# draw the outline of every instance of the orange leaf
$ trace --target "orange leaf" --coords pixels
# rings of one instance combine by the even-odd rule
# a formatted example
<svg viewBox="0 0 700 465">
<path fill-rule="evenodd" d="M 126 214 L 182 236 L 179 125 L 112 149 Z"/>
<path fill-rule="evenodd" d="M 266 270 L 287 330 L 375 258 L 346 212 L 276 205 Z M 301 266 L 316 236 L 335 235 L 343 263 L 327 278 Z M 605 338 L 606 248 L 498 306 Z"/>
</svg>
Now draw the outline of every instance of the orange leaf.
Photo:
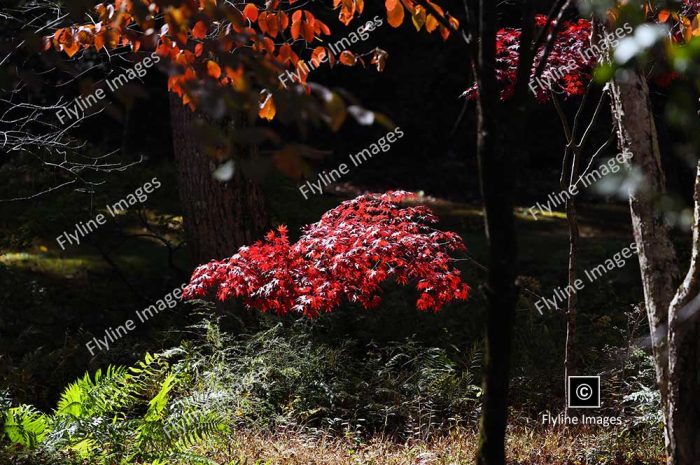
<svg viewBox="0 0 700 465">
<path fill-rule="evenodd" d="M 268 93 L 267 95 L 262 97 L 259 106 L 259 117 L 270 121 L 274 118 L 276 113 L 276 109 L 272 95 Z"/>
<path fill-rule="evenodd" d="M 412 21 L 417 31 L 421 29 L 425 23 L 426 19 L 426 11 L 424 7 L 419 5 L 414 8 L 412 15 Z"/>
<path fill-rule="evenodd" d="M 94 45 L 97 51 L 101 50 L 105 43 L 103 33 L 99 33 L 95 35 L 94 40 Z"/>
<path fill-rule="evenodd" d="M 311 60 L 314 65 L 314 67 L 318 67 L 326 58 L 327 54 L 325 47 L 319 46 L 314 49 L 311 56 Z"/>
<path fill-rule="evenodd" d="M 315 18 L 313 14 L 309 11 L 304 11 L 304 13 L 305 21 L 313 26 L 315 21 Z"/>
<path fill-rule="evenodd" d="M 280 12 L 278 13 L 279 21 L 279 26 L 281 31 L 285 30 L 288 27 L 289 23 L 289 19 L 288 15 L 284 12 Z"/>
<path fill-rule="evenodd" d="M 275 48 L 275 44 L 273 40 L 268 37 L 266 37 L 262 40 L 262 44 L 265 50 L 267 50 L 270 54 L 274 53 Z"/>
<path fill-rule="evenodd" d="M 311 23 L 306 22 L 302 24 L 302 28 L 304 39 L 308 42 L 313 42 L 314 36 L 314 31 L 313 24 Z"/>
<path fill-rule="evenodd" d="M 279 21 L 276 13 L 271 13 L 266 16 L 266 19 L 268 34 L 275 39 L 278 33 L 279 25 Z"/>
<path fill-rule="evenodd" d="M 254 22 L 258 19 L 258 9 L 254 4 L 250 3 L 247 3 L 243 11 L 243 14 L 249 21 Z"/>
<path fill-rule="evenodd" d="M 268 32 L 268 26 L 267 17 L 269 13 L 265 11 L 261 13 L 260 14 L 258 18 L 258 24 L 261 32 L 266 33 Z"/>
<path fill-rule="evenodd" d="M 428 15 L 426 19 L 425 27 L 426 27 L 426 32 L 431 33 L 435 30 L 436 30 L 439 25 L 439 23 L 437 19 L 433 16 L 432 15 Z"/>
<path fill-rule="evenodd" d="M 445 27 L 441 26 L 440 29 L 440 33 L 443 40 L 447 40 L 448 36 L 449 38 L 450 30 Z"/>
<path fill-rule="evenodd" d="M 207 72 L 209 76 L 215 79 L 219 78 L 221 74 L 221 69 L 219 65 L 215 62 L 211 60 L 210 59 L 207 63 Z"/>
<path fill-rule="evenodd" d="M 200 40 L 205 38 L 207 30 L 207 27 L 204 21 L 199 20 L 192 29 L 192 37 L 195 39 L 200 39 Z"/>
<path fill-rule="evenodd" d="M 450 25 L 455 31 L 459 29 L 460 24 L 458 19 L 452 16 L 450 16 L 448 20 L 448 22 Z"/>
<path fill-rule="evenodd" d="M 278 59 L 282 64 L 286 64 L 290 62 L 295 66 L 299 60 L 299 58 L 293 50 L 289 44 L 285 43 L 279 48 Z"/>
<path fill-rule="evenodd" d="M 400 1 L 397 1 L 394 8 L 390 10 L 387 10 L 387 16 L 388 22 L 391 26 L 395 28 L 399 27 L 402 23 L 404 19 L 404 10 L 403 6 Z"/>
<path fill-rule="evenodd" d="M 232 82 L 235 90 L 239 92 L 243 92 L 247 90 L 248 86 L 246 80 L 244 76 L 244 71 L 242 66 L 235 70 L 234 70 L 228 66 L 225 66 L 225 74 Z"/>
<path fill-rule="evenodd" d="M 70 43 L 63 44 L 63 50 L 69 57 L 73 57 L 79 50 L 80 48 L 79 44 L 75 41 L 70 41 Z"/>
<path fill-rule="evenodd" d="M 297 40 L 301 34 L 301 22 L 299 21 L 294 21 L 293 19 L 292 25 L 290 30 L 291 32 L 292 39 Z"/>
<path fill-rule="evenodd" d="M 324 35 L 330 35 L 330 30 L 326 24 L 321 21 L 317 19 L 315 21 L 315 29 L 320 36 L 321 31 Z"/>
<path fill-rule="evenodd" d="M 671 15 L 669 10 L 661 10 L 658 15 L 658 21 L 662 23 L 663 23 L 667 22 Z"/>
<path fill-rule="evenodd" d="M 339 59 L 340 63 L 341 63 L 347 66 L 353 66 L 356 64 L 357 60 L 356 56 L 351 52 L 347 50 L 344 51 L 340 53 Z"/>
<path fill-rule="evenodd" d="M 444 17 L 444 10 L 438 5 L 434 3 L 429 0 L 427 0 L 427 3 L 431 6 L 432 6 L 435 11 L 440 15 L 438 16 Z"/>
</svg>

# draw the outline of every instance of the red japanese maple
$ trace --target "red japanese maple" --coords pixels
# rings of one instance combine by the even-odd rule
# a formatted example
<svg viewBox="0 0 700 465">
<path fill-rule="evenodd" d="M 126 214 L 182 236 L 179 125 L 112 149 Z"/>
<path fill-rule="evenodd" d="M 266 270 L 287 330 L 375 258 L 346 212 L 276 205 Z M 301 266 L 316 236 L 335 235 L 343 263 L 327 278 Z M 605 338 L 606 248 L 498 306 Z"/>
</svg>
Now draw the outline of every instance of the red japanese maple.
<svg viewBox="0 0 700 465">
<path fill-rule="evenodd" d="M 554 42 L 553 46 L 541 75 L 547 76 L 551 86 L 534 86 L 536 98 L 540 101 L 546 101 L 550 98 L 549 89 L 553 88 L 561 91 L 567 96 L 581 95 L 585 90 L 585 85 L 590 79 L 596 60 L 591 54 L 585 53 L 590 43 L 591 25 L 590 21 L 582 19 L 574 22 L 563 22 Z M 514 91 L 518 65 L 521 30 L 513 28 L 503 28 L 497 32 L 496 53 L 497 79 L 502 88 L 500 99 L 505 100 L 511 97 Z M 531 78 L 535 78 L 535 72 L 544 55 L 545 46 L 541 45 L 537 50 L 533 64 Z M 547 26 L 547 17 L 543 15 L 537 15 L 535 19 L 538 27 L 552 27 L 551 23 Z M 476 98 L 478 90 L 475 84 L 465 91 L 465 96 L 470 99 Z"/>
<path fill-rule="evenodd" d="M 400 205 L 411 193 L 398 191 L 381 194 L 362 195 L 325 213 L 319 222 L 305 227 L 304 233 L 296 243 L 290 244 L 285 225 L 267 233 L 265 240 L 242 248 L 232 257 L 219 261 L 214 260 L 197 268 L 183 295 L 185 299 L 210 297 L 214 295 L 221 301 L 240 297 L 247 307 L 283 315 L 292 312 L 312 317 L 334 310 L 344 299 L 370 309 L 381 303 L 382 283 L 392 280 L 404 286 L 412 281 L 420 293 L 416 304 L 418 309 L 438 311 L 445 303 L 468 298 L 469 286 L 462 281 L 460 271 L 454 268 L 451 253 L 466 249 L 458 234 L 438 230 L 431 227 L 438 220 L 427 207 L 419 206 L 407 207 Z"/>
<path fill-rule="evenodd" d="M 531 86 L 538 101 L 545 102 L 550 99 L 551 89 L 568 97 L 583 95 L 599 58 L 591 49 L 591 22 L 583 18 L 576 21 L 566 21 L 562 23 L 556 36 L 550 53 L 540 75 L 534 76 L 544 56 L 545 45 L 540 46 L 536 51 L 530 78 L 534 80 L 546 76 L 545 86 L 540 81 Z M 500 96 L 501 100 L 507 100 L 514 92 L 518 66 L 521 30 L 514 28 L 502 28 L 497 32 L 496 45 L 496 71 L 497 79 L 502 88 Z M 687 43 L 700 32 L 696 17 L 700 12 L 700 0 L 683 0 L 683 4 L 678 12 L 663 10 L 656 11 L 649 6 L 644 6 L 644 13 L 651 22 L 666 23 L 670 29 L 670 38 L 677 43 Z M 543 15 L 536 15 L 535 20 L 539 28 L 547 27 L 550 31 L 554 26 L 554 22 L 547 23 L 547 17 Z M 666 85 L 677 77 L 677 73 L 667 73 L 656 78 L 657 84 Z M 469 99 L 475 99 L 478 94 L 478 87 L 474 84 L 463 93 Z"/>
</svg>

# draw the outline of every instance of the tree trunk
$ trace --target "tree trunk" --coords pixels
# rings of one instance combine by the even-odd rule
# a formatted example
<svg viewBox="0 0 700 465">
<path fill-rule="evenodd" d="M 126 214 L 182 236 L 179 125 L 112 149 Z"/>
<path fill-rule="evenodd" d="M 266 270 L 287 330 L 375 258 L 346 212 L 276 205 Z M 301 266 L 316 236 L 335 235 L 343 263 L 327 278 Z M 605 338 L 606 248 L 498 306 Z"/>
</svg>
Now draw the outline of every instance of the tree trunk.
<svg viewBox="0 0 700 465">
<path fill-rule="evenodd" d="M 697 167 L 694 197 L 695 201 L 693 235 L 693 247 L 690 267 L 684 281 L 679 288 L 670 306 L 669 313 L 669 362 L 668 421 L 667 426 L 671 452 L 668 463 L 672 465 L 700 465 L 700 161 Z"/>
<path fill-rule="evenodd" d="M 194 131 L 194 125 L 198 116 L 183 105 L 178 97 L 170 93 L 170 104 L 174 155 L 177 172 L 179 194 L 183 211 L 184 224 L 190 254 L 195 264 L 205 263 L 211 259 L 219 259 L 231 256 L 241 246 L 259 239 L 267 225 L 267 221 L 262 192 L 254 182 L 245 179 L 237 165 L 233 176 L 229 182 L 218 182 L 212 175 L 214 165 L 211 159 L 201 149 Z"/>
<path fill-rule="evenodd" d="M 577 352 L 576 345 L 577 323 L 577 292 L 571 292 L 568 297 L 566 317 L 566 337 L 565 360 L 565 378 L 564 376 L 566 400 L 569 398 L 568 385 L 568 377 L 577 375 Z M 569 242 L 568 285 L 575 290 L 575 282 L 577 278 L 577 262 L 579 247 L 579 234 L 578 219 L 576 209 L 575 197 L 571 196 L 566 200 L 566 213 L 569 230 Z M 567 188 L 576 183 L 578 177 L 580 158 L 580 153 L 573 153 L 574 159 L 572 163 L 570 179 Z M 565 404 L 565 412 L 568 412 L 568 400 Z"/>
<path fill-rule="evenodd" d="M 646 308 L 651 334 L 651 344 L 655 360 L 657 380 L 665 417 L 668 426 L 668 310 L 674 296 L 679 274 L 675 251 L 669 237 L 668 230 L 657 210 L 656 201 L 665 190 L 665 180 L 660 158 L 660 152 L 646 80 L 640 72 L 626 74 L 625 80 L 617 80 L 612 83 L 612 113 L 615 121 L 620 149 L 625 156 L 631 158 L 631 163 L 640 168 L 645 177 L 644 182 L 630 192 L 630 208 L 635 241 L 637 245 Z M 668 433 L 666 435 L 667 453 L 669 442 Z"/>
<path fill-rule="evenodd" d="M 481 0 L 477 82 L 479 91 L 478 105 L 477 152 L 480 176 L 480 185 L 484 204 L 486 233 L 489 245 L 489 267 L 487 288 L 488 312 L 485 358 L 483 407 L 480 426 L 480 441 L 477 459 L 479 465 L 501 465 L 505 463 L 505 435 L 507 422 L 509 378 L 511 343 L 517 297 L 516 277 L 517 261 L 516 233 L 513 211 L 515 179 L 514 152 L 511 147 L 501 147 L 498 143 L 508 131 L 508 122 L 518 121 L 520 113 L 512 114 L 502 108 L 498 100 L 499 90 L 495 75 L 496 3 L 492 0 Z M 511 127 L 512 132 L 521 137 L 522 133 Z"/>
</svg>

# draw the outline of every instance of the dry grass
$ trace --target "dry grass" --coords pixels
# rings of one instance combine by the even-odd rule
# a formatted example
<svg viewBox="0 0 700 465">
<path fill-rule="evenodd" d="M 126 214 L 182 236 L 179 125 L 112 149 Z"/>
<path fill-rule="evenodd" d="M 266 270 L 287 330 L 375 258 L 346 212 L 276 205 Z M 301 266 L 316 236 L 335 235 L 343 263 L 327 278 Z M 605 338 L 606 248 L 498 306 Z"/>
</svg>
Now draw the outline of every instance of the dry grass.
<svg viewBox="0 0 700 465">
<path fill-rule="evenodd" d="M 478 437 L 473 431 L 459 430 L 446 435 L 425 440 L 412 440 L 400 443 L 381 437 L 377 437 L 364 441 L 352 436 L 338 438 L 323 434 L 314 434 L 296 432 L 270 433 L 237 432 L 232 441 L 226 443 L 224 452 L 221 447 L 211 446 L 219 452 L 212 455 L 217 462 L 226 464 L 333 465 L 450 465 L 473 463 Z M 661 451 L 661 438 L 636 438 L 619 430 L 609 429 L 541 429 L 515 428 L 510 431 L 508 443 L 508 464 L 515 465 L 653 465 L 665 463 Z"/>
</svg>

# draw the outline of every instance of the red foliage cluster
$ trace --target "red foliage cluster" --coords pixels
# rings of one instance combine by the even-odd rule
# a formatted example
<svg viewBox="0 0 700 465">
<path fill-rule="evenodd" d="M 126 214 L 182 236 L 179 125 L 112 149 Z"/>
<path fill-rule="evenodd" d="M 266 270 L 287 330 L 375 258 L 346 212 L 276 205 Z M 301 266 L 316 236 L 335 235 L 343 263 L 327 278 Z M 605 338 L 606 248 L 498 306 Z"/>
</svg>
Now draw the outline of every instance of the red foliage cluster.
<svg viewBox="0 0 700 465">
<path fill-rule="evenodd" d="M 591 23 L 583 18 L 575 22 L 563 22 L 560 28 L 542 74 L 552 82 L 551 88 L 569 97 L 584 94 L 586 83 L 590 80 L 592 71 L 596 59 L 585 52 L 590 46 Z M 514 91 L 518 65 L 521 30 L 513 28 L 503 28 L 497 32 L 496 53 L 497 79 L 502 88 L 500 99 L 505 100 L 511 97 Z M 533 85 L 537 100 L 543 102 L 550 98 L 549 92 L 550 86 L 542 85 Z M 538 47 L 531 74 L 531 80 L 544 55 L 545 45 Z M 465 92 L 465 96 L 470 99 L 475 99 L 478 92 L 476 83 Z M 536 25 L 541 28 L 546 26 L 547 17 L 543 15 L 536 15 Z M 553 21 L 548 27 L 553 27 Z"/>
<path fill-rule="evenodd" d="M 381 284 L 391 279 L 403 286 L 414 281 L 420 294 L 416 304 L 418 309 L 438 311 L 443 305 L 454 300 L 465 300 L 470 289 L 462 280 L 460 272 L 452 266 L 451 252 L 464 250 L 465 246 L 457 234 L 438 230 L 431 227 L 438 220 L 427 207 L 404 207 L 399 203 L 412 194 L 398 191 L 377 195 L 364 195 L 345 202 L 324 214 L 319 222 L 306 227 L 300 239 L 293 246 L 289 243 L 286 227 L 282 226 L 268 233 L 265 240 L 242 248 L 232 257 L 219 261 L 214 260 L 197 268 L 183 295 L 185 299 L 210 297 L 214 294 L 220 300 L 241 298 L 247 307 L 282 315 L 292 312 L 315 318 L 321 312 L 330 312 L 345 299 L 366 308 L 375 308 L 381 303 Z"/>
<path fill-rule="evenodd" d="M 691 17 L 696 15 L 700 13 L 700 0 L 683 0 L 683 6 L 680 13 L 687 17 Z"/>
</svg>

